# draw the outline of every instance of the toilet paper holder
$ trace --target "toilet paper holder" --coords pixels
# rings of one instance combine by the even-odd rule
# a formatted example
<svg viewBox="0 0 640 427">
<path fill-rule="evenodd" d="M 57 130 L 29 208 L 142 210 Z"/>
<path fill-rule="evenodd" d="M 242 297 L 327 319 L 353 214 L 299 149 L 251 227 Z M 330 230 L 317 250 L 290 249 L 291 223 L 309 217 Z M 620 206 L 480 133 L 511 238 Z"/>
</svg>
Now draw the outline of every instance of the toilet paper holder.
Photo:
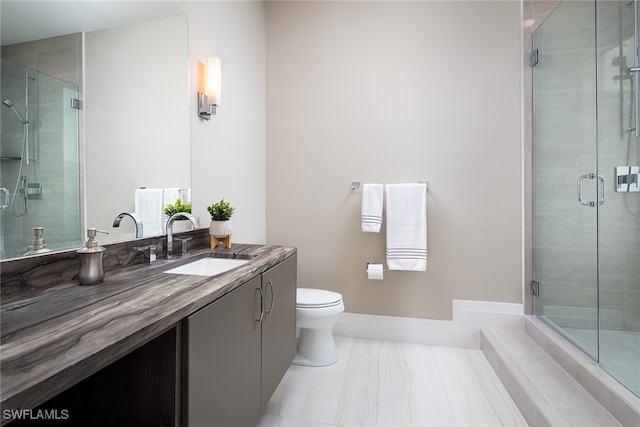
<svg viewBox="0 0 640 427">
<path fill-rule="evenodd" d="M 366 262 L 368 263 L 366 263 L 365 272 L 368 272 L 369 270 L 369 265 L 371 264 L 375 264 L 373 263 Z M 383 267 L 382 271 L 384 271 L 382 272 L 386 271 L 386 268 Z"/>
</svg>

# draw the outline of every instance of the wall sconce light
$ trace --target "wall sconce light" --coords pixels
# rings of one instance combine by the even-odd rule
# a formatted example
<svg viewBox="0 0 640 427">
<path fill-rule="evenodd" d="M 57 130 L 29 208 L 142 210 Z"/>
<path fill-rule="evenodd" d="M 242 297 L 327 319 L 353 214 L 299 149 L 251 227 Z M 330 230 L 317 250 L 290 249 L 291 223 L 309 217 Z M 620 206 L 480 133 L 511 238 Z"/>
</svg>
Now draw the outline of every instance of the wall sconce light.
<svg viewBox="0 0 640 427">
<path fill-rule="evenodd" d="M 221 62 L 219 58 L 215 57 L 209 57 L 207 66 L 205 84 L 203 85 L 202 92 L 198 92 L 198 113 L 199 117 L 206 120 L 210 120 L 211 116 L 216 114 L 216 108 L 220 106 L 221 90 Z"/>
</svg>

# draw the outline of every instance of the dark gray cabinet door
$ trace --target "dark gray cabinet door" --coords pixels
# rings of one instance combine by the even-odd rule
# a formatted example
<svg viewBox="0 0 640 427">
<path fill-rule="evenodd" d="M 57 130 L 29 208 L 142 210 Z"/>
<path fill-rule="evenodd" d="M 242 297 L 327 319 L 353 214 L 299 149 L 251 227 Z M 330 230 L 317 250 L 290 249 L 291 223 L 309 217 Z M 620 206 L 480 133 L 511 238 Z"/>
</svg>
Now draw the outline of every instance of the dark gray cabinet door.
<svg viewBox="0 0 640 427">
<path fill-rule="evenodd" d="M 210 304 L 187 319 L 187 327 L 185 332 L 187 365 L 188 369 L 186 391 L 185 425 L 194 427 L 209 426 L 253 426 L 257 424 L 261 415 L 260 379 L 261 375 L 261 325 L 256 321 L 260 316 L 261 302 L 260 277 L 256 277 Z"/>
<path fill-rule="evenodd" d="M 262 274 L 262 282 L 265 298 L 265 313 L 262 325 L 262 404 L 260 408 L 264 409 L 276 388 L 295 356 L 296 346 L 296 304 L 297 256 L 293 255 Z"/>
</svg>

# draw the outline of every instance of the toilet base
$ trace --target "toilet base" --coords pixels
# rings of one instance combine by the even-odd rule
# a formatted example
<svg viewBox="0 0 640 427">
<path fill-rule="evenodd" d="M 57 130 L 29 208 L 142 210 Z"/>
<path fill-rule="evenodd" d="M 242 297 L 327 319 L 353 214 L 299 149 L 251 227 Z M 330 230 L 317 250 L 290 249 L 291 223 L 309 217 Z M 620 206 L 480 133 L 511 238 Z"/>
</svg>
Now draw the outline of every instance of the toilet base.
<svg viewBox="0 0 640 427">
<path fill-rule="evenodd" d="M 333 364 L 338 361 L 338 356 L 333 335 L 331 329 L 310 329 L 300 328 L 297 343 L 297 347 L 296 356 L 292 363 L 305 366 L 325 366 Z"/>
</svg>

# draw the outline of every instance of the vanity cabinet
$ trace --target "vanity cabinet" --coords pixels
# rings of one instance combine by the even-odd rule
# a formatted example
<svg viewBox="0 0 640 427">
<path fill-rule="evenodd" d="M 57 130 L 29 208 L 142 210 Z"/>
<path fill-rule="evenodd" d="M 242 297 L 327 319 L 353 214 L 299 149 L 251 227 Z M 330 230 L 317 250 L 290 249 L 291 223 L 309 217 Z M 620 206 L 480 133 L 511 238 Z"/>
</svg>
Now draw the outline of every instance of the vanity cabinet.
<svg viewBox="0 0 640 427">
<path fill-rule="evenodd" d="M 261 410 L 263 411 L 272 395 L 295 356 L 296 348 L 296 299 L 297 277 L 297 258 L 295 254 L 262 274 L 262 284 L 265 297 L 265 313 L 262 325 L 262 375 Z"/>
<path fill-rule="evenodd" d="M 265 406 L 295 356 L 295 320 L 297 259 L 294 255 L 223 296 L 187 318 L 183 323 L 183 426 L 251 426 L 257 424 Z"/>
<path fill-rule="evenodd" d="M 186 406 L 183 411 L 185 426 L 255 426 L 260 417 L 261 334 L 260 325 L 256 320 L 260 317 L 261 300 L 260 287 L 262 278 L 256 277 L 213 302 L 191 316 L 185 321 L 186 329 L 183 333 L 186 368 L 183 401 Z"/>
</svg>

